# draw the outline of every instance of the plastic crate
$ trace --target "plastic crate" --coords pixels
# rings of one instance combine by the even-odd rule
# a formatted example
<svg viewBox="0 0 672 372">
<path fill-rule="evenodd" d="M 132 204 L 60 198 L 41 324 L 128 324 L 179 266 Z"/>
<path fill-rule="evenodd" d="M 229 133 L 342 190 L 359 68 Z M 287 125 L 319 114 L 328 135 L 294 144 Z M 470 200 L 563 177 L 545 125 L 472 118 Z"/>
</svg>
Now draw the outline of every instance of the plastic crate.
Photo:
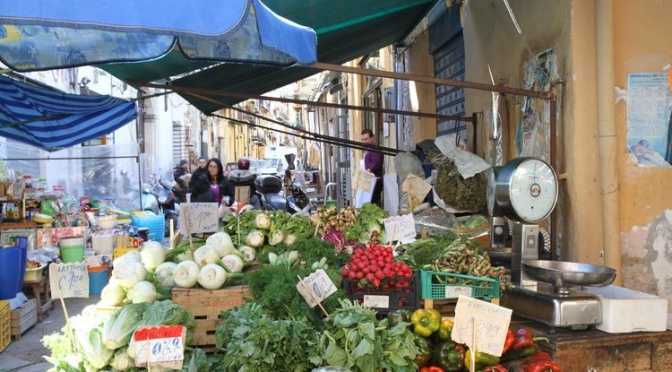
<svg viewBox="0 0 672 372">
<path fill-rule="evenodd" d="M 430 299 L 453 299 L 457 298 L 461 295 L 479 299 L 484 299 L 491 300 L 500 298 L 500 280 L 496 279 L 458 274 L 423 270 L 421 273 L 421 285 L 422 283 L 421 297 L 423 300 Z"/>
<path fill-rule="evenodd" d="M 420 277 L 395 277 L 382 279 L 380 287 L 376 288 L 359 286 L 359 280 L 347 279 L 343 279 L 343 287 L 349 300 L 368 306 L 375 310 L 381 314 L 386 314 L 395 310 L 400 309 L 415 310 L 421 307 L 420 302 Z M 396 287 L 399 280 L 408 283 L 408 286 L 401 288 Z"/>
<path fill-rule="evenodd" d="M 4 350 L 11 342 L 11 314 L 9 305 L 9 301 L 0 301 L 0 352 Z"/>
</svg>

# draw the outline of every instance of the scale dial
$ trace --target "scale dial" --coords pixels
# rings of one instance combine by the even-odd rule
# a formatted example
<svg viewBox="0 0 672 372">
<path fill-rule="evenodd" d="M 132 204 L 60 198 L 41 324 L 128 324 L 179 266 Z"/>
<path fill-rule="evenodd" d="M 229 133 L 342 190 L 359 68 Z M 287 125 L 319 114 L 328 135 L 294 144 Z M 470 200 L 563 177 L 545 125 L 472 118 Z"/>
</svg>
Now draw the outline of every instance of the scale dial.
<svg viewBox="0 0 672 372">
<path fill-rule="evenodd" d="M 556 173 L 547 163 L 540 159 L 534 158 L 516 158 L 506 163 L 497 174 L 495 187 L 496 203 L 507 217 L 523 222 L 532 223 L 538 223 L 547 217 L 556 205 L 558 193 L 558 182 Z"/>
</svg>

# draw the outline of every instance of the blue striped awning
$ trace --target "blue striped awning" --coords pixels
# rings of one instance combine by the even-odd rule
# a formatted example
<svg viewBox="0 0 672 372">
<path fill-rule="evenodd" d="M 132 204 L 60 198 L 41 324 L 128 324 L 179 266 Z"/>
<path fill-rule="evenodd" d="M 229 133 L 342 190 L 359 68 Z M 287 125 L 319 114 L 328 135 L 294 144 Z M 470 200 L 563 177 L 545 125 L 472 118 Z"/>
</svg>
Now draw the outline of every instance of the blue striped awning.
<svg viewBox="0 0 672 372">
<path fill-rule="evenodd" d="M 66 148 L 110 133 L 137 118 L 136 103 L 108 96 L 78 95 L 64 93 L 24 83 L 4 76 L 0 76 L 0 136 L 18 141 L 50 151 Z"/>
</svg>

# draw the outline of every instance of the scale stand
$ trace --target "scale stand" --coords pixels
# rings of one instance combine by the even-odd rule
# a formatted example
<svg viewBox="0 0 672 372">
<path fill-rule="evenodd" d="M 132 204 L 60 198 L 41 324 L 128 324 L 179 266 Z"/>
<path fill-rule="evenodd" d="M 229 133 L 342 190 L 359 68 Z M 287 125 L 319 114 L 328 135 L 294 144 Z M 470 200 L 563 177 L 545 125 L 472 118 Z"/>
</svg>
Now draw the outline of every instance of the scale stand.
<svg viewBox="0 0 672 372">
<path fill-rule="evenodd" d="M 536 260 L 539 258 L 538 247 L 539 225 L 525 224 L 517 222 L 513 224 L 512 239 L 511 274 L 512 282 L 523 288 L 535 290 L 537 286 L 537 282 L 528 276 L 523 269 L 522 264 L 523 260 Z"/>
</svg>

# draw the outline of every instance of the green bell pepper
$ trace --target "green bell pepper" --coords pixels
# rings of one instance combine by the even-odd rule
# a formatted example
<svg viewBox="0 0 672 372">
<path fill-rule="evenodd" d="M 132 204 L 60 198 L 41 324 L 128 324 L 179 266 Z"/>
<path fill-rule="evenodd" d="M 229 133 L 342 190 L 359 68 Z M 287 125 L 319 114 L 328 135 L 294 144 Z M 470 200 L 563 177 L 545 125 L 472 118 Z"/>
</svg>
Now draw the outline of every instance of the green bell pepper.
<svg viewBox="0 0 672 372">
<path fill-rule="evenodd" d="M 450 319 L 446 319 L 441 321 L 439 330 L 435 333 L 437 338 L 442 341 L 451 340 L 451 336 L 454 323 Z"/>
<path fill-rule="evenodd" d="M 388 325 L 390 328 L 395 326 L 402 322 L 410 322 L 410 313 L 408 310 L 402 309 L 398 309 L 391 312 L 387 315 Z"/>
<path fill-rule="evenodd" d="M 432 355 L 432 349 L 430 341 L 428 339 L 421 337 L 415 337 L 415 343 L 419 350 L 419 354 L 417 356 L 414 361 L 417 367 L 422 367 L 428 365 Z"/>
<path fill-rule="evenodd" d="M 452 341 L 444 341 L 436 345 L 432 353 L 432 365 L 434 365 L 442 368 L 447 372 L 452 372 L 463 371 L 466 349 L 464 345 L 456 343 Z"/>
<path fill-rule="evenodd" d="M 412 313 L 410 321 L 413 325 L 413 329 L 414 333 L 423 337 L 429 337 L 435 332 L 439 330 L 441 322 L 441 316 L 439 312 L 433 309 L 417 309 Z"/>
<path fill-rule="evenodd" d="M 496 365 L 500 363 L 500 357 L 495 356 L 484 352 L 477 351 L 475 354 L 475 366 L 477 371 L 481 370 L 488 366 L 492 366 Z M 471 365 L 471 360 L 472 354 L 471 350 L 467 350 L 465 355 L 464 362 L 464 366 L 469 369 Z"/>
</svg>

